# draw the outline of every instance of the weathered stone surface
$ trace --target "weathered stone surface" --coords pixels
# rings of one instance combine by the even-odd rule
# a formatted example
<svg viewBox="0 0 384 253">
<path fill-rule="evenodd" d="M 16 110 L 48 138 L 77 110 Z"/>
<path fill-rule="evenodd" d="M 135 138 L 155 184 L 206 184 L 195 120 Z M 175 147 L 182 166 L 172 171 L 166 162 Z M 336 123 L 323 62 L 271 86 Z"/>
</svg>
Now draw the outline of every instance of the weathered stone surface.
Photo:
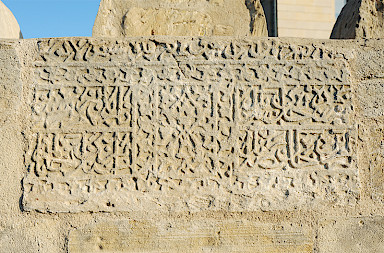
<svg viewBox="0 0 384 253">
<path fill-rule="evenodd" d="M 222 210 L 243 211 L 292 209 L 301 206 L 310 207 L 324 203 L 354 205 L 359 197 L 357 170 L 355 163 L 354 148 L 356 127 L 351 118 L 353 111 L 351 96 L 352 81 L 348 63 L 342 53 L 316 45 L 276 43 L 270 40 L 216 39 L 153 39 L 144 38 L 117 42 L 102 42 L 78 39 L 68 40 L 57 39 L 40 41 L 38 54 L 34 63 L 34 77 L 35 89 L 30 103 L 34 121 L 26 161 L 29 172 L 24 182 L 24 207 L 29 210 L 60 212 L 107 211 L 140 211 L 150 208 L 161 208 L 177 211 Z"/>
<path fill-rule="evenodd" d="M 60 238 L 60 233 L 58 227 L 59 222 L 47 218 L 39 219 L 33 214 L 27 215 L 21 211 L 20 200 L 22 194 L 21 181 L 25 172 L 24 160 L 23 156 L 25 145 L 25 140 L 22 135 L 23 128 L 27 125 L 23 118 L 26 113 L 23 109 L 24 94 L 23 93 L 24 88 L 22 74 L 22 63 L 19 58 L 20 53 L 17 49 L 19 43 L 15 40 L 8 40 L 6 41 L 0 41 L 0 252 L 24 252 L 28 253 L 39 252 L 58 252 L 59 247 L 57 242 L 61 239 L 64 243 L 64 238 Z"/>
<path fill-rule="evenodd" d="M 384 252 L 384 219 L 381 217 L 359 217 L 355 218 L 345 218 L 325 219 L 320 223 L 319 232 L 319 244 L 320 252 L 329 253 L 327 252 L 340 253 L 350 252 L 355 253 L 366 252 L 375 253 Z"/>
<path fill-rule="evenodd" d="M 22 252 L 26 249 L 25 244 L 20 243 L 26 236 L 24 231 L 15 229 L 19 224 L 17 215 L 19 210 L 19 200 L 21 192 L 20 185 L 20 177 L 23 177 L 23 142 L 21 134 L 19 113 L 22 87 L 22 83 L 20 79 L 20 65 L 18 61 L 14 42 L 6 42 L 2 41 L 0 44 L 0 251 L 7 252 Z"/>
<path fill-rule="evenodd" d="M 126 0 L 102 0 L 100 6 L 93 30 L 93 37 L 117 37 L 140 36 L 161 35 L 184 36 L 244 36 L 248 35 L 259 36 L 268 36 L 266 22 L 263 9 L 259 0 L 245 0 L 243 1 L 233 0 Z"/>
<path fill-rule="evenodd" d="M 22 36 L 19 25 L 16 19 L 10 10 L 0 1 L 0 38 L 7 39 L 17 39 L 22 38 Z"/>
<path fill-rule="evenodd" d="M 286 223 L 274 224 L 266 224 L 258 222 L 252 222 L 244 220 L 233 221 L 220 221 L 209 219 L 206 220 L 181 223 L 173 222 L 168 222 L 164 224 L 153 224 L 153 222 L 128 221 L 122 220 L 106 223 L 101 222 L 95 225 L 90 225 L 82 229 L 78 229 L 71 231 L 68 244 L 70 253 L 90 252 L 250 252 L 281 253 L 286 252 L 305 253 L 309 253 L 313 251 L 313 238 L 311 228 Z"/>
<path fill-rule="evenodd" d="M 359 151 L 360 161 L 363 173 L 366 178 L 367 184 L 365 192 L 370 198 L 379 203 L 384 203 L 384 128 L 382 124 L 376 124 L 375 121 L 378 118 L 383 118 L 383 113 L 377 113 L 377 115 L 372 117 L 368 113 L 369 120 L 366 120 L 366 122 L 362 122 L 359 127 L 359 139 L 361 139 L 363 143 Z M 370 97 L 373 98 L 383 96 L 384 94 L 383 92 L 378 92 L 377 95 Z M 368 96 L 366 100 L 370 100 Z"/>
<path fill-rule="evenodd" d="M 384 128 L 378 128 L 376 129 L 370 129 L 370 151 L 369 155 L 370 161 L 369 167 L 370 173 L 370 190 L 374 199 L 384 202 Z"/>
<path fill-rule="evenodd" d="M 357 42 L 359 46 L 356 50 L 356 67 L 355 74 L 357 79 L 362 81 L 378 79 L 384 79 L 384 71 L 383 73 L 384 65 L 384 60 L 383 62 L 384 54 L 384 45 L 377 42 L 382 40 L 372 39 L 364 39 L 366 40 Z"/>
<path fill-rule="evenodd" d="M 373 80 L 367 80 L 360 83 L 358 88 L 359 90 L 358 96 L 359 96 L 360 105 L 363 111 L 363 116 L 373 118 L 380 116 L 384 116 L 384 110 L 380 109 L 384 102 L 384 97 L 382 96 L 384 93 L 384 79 L 375 79 Z"/>
<path fill-rule="evenodd" d="M 191 252 L 383 252 L 381 243 L 384 212 L 384 118 L 382 74 L 384 40 L 339 41 L 295 40 L 290 39 L 145 37 L 116 40 L 88 38 L 9 40 L 0 43 L 0 252 L 136 252 L 140 251 Z"/>
<path fill-rule="evenodd" d="M 384 4 L 383 0 L 350 0 L 343 9 L 337 20 L 332 32 L 331 37 L 333 39 L 344 39 L 367 38 L 384 38 Z"/>
</svg>

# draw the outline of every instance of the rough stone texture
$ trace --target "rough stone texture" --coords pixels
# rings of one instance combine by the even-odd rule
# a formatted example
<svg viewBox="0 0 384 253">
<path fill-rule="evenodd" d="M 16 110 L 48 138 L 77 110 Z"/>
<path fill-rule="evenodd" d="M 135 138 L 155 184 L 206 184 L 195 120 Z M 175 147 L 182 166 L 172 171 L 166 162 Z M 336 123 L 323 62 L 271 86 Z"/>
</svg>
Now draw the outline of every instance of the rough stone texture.
<svg viewBox="0 0 384 253">
<path fill-rule="evenodd" d="M 259 0 L 245 0 L 243 1 L 233 0 L 126 0 L 102 0 L 100 6 L 93 30 L 93 37 L 119 37 L 140 36 L 161 35 L 184 36 L 244 36 L 248 35 L 257 36 L 268 36 L 266 21 L 263 9 Z"/>
<path fill-rule="evenodd" d="M 383 0 L 350 0 L 345 6 L 340 14 L 334 27 L 331 35 L 331 39 L 344 39 L 367 38 L 384 38 L 384 4 Z"/>
<path fill-rule="evenodd" d="M 362 91 L 359 93 L 362 109 L 363 107 L 363 114 L 364 116 L 372 118 L 384 116 L 384 111 L 379 109 L 384 103 L 384 97 L 375 95 L 378 94 L 383 94 L 384 92 L 384 84 L 383 80 L 379 79 L 379 80 L 375 79 L 377 80 L 369 80 L 363 81 L 359 84 L 358 88 Z M 364 99 L 366 98 L 371 98 L 369 99 Z"/>
<path fill-rule="evenodd" d="M 321 221 L 319 227 L 319 241 L 321 252 L 343 253 L 347 252 L 356 253 L 370 252 L 368 253 L 379 253 L 384 251 L 384 219 L 381 217 L 361 217 L 355 218 L 331 218 Z"/>
<path fill-rule="evenodd" d="M 10 10 L 0 1 L 0 38 L 7 39 L 17 39 L 22 38 L 22 33 L 21 33 L 19 25 L 16 19 Z"/>
<path fill-rule="evenodd" d="M 37 214 L 28 214 L 21 211 L 22 186 L 21 182 L 25 172 L 23 163 L 26 143 L 23 134 L 23 130 L 28 124 L 24 119 L 23 115 L 26 113 L 24 103 L 25 80 L 22 74 L 22 59 L 25 54 L 22 50 L 18 51 L 18 45 L 17 41 L 0 41 L 0 48 L 0 146 L 0 252 L 58 252 L 61 248 L 59 241 L 62 240 L 62 246 L 64 243 L 64 239 L 60 234 L 59 223 L 57 219 L 48 216 L 39 218 Z"/>
<path fill-rule="evenodd" d="M 292 224 L 271 224 L 252 222 L 246 220 L 228 221 L 220 221 L 214 220 L 208 219 L 186 222 L 182 224 L 173 221 L 162 224 L 154 224 L 151 222 L 141 222 L 121 220 L 115 221 L 111 223 L 99 223 L 95 225 L 90 225 L 84 228 L 71 231 L 69 238 L 69 251 L 72 253 L 78 253 L 90 251 L 97 252 L 103 252 L 103 250 L 109 252 L 259 252 L 272 253 L 294 252 L 311 253 L 313 249 L 313 237 L 311 229 L 307 227 L 299 226 Z"/>
<path fill-rule="evenodd" d="M 35 64 L 33 81 L 35 89 L 30 102 L 33 122 L 29 151 L 26 156 L 26 164 L 30 171 L 24 182 L 24 205 L 27 210 L 58 212 L 102 211 L 140 211 L 158 207 L 174 211 L 228 210 L 235 211 L 275 210 L 317 205 L 327 202 L 353 206 L 360 196 L 354 152 L 356 125 L 351 119 L 354 113 L 351 98 L 351 76 L 349 66 L 343 54 L 319 44 L 308 47 L 302 44 L 281 42 L 278 46 L 271 41 L 251 41 L 239 39 L 193 39 L 175 40 L 146 38 L 120 42 L 111 52 L 114 44 L 91 42 L 87 40 L 52 40 L 39 42 L 39 50 Z"/>
<path fill-rule="evenodd" d="M 383 78 L 384 40 L 332 41 L 282 39 L 147 37 L 116 40 L 88 38 L 14 40 L 0 41 L 0 244 L 2 252 L 191 252 L 383 252 L 384 182 L 384 147 Z"/>
<path fill-rule="evenodd" d="M 377 43 L 380 40 L 367 40 L 360 44 L 363 46 L 358 50 L 356 62 L 357 69 L 356 74 L 358 82 L 356 101 L 356 109 L 358 113 L 359 129 L 359 137 L 362 141 L 360 145 L 358 156 L 360 156 L 359 161 L 361 169 L 361 177 L 366 183 L 362 185 L 364 194 L 371 198 L 379 203 L 384 203 L 384 172 L 383 168 L 384 162 L 384 111 L 382 108 L 382 100 L 384 89 L 383 69 L 384 63 L 383 59 L 384 53 L 384 45 Z"/>
</svg>

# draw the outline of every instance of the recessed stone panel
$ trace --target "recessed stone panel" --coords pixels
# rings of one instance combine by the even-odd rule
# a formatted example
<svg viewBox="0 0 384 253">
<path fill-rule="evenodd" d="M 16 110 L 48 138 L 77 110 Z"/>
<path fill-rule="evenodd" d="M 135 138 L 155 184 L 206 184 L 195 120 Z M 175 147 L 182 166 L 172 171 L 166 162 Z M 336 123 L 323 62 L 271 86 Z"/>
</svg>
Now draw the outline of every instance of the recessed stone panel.
<svg viewBox="0 0 384 253">
<path fill-rule="evenodd" d="M 112 211 L 138 211 L 160 208 L 177 211 L 226 210 L 233 211 L 284 210 L 299 207 L 315 208 L 319 204 L 354 205 L 359 198 L 359 183 L 355 157 L 356 135 L 351 93 L 352 82 L 348 63 L 342 53 L 321 44 L 289 44 L 282 41 L 278 46 L 274 40 L 261 40 L 182 38 L 138 38 L 124 41 L 103 41 L 83 39 L 55 39 L 38 41 L 38 53 L 33 64 L 34 76 L 31 100 L 32 130 L 28 135 L 29 149 L 26 155 L 27 176 L 24 181 L 24 209 L 54 212 Z"/>
</svg>

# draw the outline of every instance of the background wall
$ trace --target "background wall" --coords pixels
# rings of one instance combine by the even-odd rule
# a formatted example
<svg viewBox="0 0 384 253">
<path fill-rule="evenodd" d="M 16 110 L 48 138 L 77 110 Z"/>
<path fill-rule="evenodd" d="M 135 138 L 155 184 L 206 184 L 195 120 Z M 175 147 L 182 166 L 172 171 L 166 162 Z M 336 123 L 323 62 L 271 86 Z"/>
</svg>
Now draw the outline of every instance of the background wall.
<svg viewBox="0 0 384 253">
<path fill-rule="evenodd" d="M 293 37 L 316 38 L 329 38 L 331 32 L 335 22 L 335 0 L 278 0 L 278 33 L 279 37 Z"/>
</svg>

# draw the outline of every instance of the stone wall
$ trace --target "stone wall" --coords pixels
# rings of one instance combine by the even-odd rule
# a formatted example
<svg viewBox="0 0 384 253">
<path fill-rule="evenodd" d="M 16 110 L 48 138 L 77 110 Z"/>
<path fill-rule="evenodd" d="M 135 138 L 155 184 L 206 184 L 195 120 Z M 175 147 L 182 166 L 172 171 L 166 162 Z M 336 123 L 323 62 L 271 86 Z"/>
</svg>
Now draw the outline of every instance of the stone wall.
<svg viewBox="0 0 384 253">
<path fill-rule="evenodd" d="M 332 31 L 332 28 L 335 23 L 335 0 L 278 0 L 277 3 L 278 37 L 298 37 L 305 38 L 328 39 Z"/>
<path fill-rule="evenodd" d="M 80 38 L 13 40 L 0 42 L 1 90 L 0 141 L 0 246 L 7 252 L 308 252 L 383 252 L 384 196 L 383 177 L 384 146 L 383 77 L 384 42 L 380 40 L 340 41 L 217 37 L 211 38 L 183 37 L 142 37 L 119 40 Z"/>
</svg>

